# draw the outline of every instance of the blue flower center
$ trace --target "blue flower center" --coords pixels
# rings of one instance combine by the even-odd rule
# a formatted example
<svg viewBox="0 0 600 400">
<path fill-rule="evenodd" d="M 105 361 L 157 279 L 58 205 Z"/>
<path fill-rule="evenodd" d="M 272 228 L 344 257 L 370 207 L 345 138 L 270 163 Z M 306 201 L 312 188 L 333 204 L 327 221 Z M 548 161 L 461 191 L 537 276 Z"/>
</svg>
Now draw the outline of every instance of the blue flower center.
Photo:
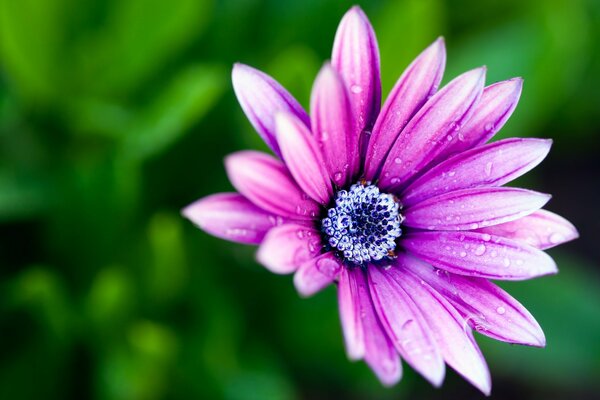
<svg viewBox="0 0 600 400">
<path fill-rule="evenodd" d="M 367 182 L 361 182 L 353 185 L 347 190 L 340 190 L 336 195 L 334 207 L 328 209 L 326 217 L 322 219 L 321 227 L 329 245 L 341 253 L 346 261 L 356 264 L 362 264 L 383 259 L 392 256 L 396 245 L 396 240 L 401 234 L 401 223 L 404 217 L 399 213 L 400 205 L 391 194 L 381 193 L 378 187 Z"/>
</svg>

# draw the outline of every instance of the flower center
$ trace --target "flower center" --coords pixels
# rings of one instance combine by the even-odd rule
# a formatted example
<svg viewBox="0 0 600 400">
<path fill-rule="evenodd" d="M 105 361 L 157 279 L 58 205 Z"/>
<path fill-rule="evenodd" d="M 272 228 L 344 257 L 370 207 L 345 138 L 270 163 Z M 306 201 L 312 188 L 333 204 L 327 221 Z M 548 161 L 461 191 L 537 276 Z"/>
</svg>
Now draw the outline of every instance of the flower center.
<svg viewBox="0 0 600 400">
<path fill-rule="evenodd" d="M 378 187 L 367 182 L 360 182 L 351 186 L 349 190 L 340 190 L 336 195 L 334 207 L 328 209 L 327 216 L 322 221 L 322 230 L 329 245 L 340 252 L 347 261 L 357 264 L 381 260 L 386 257 L 392 256 L 396 245 L 396 240 L 401 234 L 401 223 L 404 219 L 400 212 L 400 205 L 391 194 L 381 193 Z"/>
</svg>

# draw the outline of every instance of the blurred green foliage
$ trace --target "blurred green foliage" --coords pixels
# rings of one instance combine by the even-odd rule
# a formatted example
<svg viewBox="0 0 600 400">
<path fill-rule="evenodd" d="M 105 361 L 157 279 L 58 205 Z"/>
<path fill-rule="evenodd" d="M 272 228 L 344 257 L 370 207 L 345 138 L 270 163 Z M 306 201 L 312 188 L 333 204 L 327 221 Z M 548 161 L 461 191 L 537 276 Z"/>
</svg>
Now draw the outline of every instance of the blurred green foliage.
<svg viewBox="0 0 600 400">
<path fill-rule="evenodd" d="M 383 389 L 365 366 L 345 360 L 333 287 L 309 300 L 298 299 L 289 278 L 270 275 L 253 261 L 253 249 L 209 237 L 181 218 L 179 209 L 202 195 L 230 189 L 220 162 L 226 153 L 243 148 L 265 148 L 236 103 L 228 78 L 232 62 L 246 62 L 272 74 L 307 107 L 313 78 L 330 51 L 337 23 L 352 3 L 335 1 L 183 0 L 0 0 L 0 379 L 0 399 L 69 398 L 126 399 L 199 398 L 252 399 L 345 398 L 429 398 L 439 395 L 475 396 L 475 391 L 450 372 L 444 389 L 436 392 L 407 368 L 403 382 L 393 389 Z M 600 390 L 600 338 L 598 252 L 591 233 L 598 229 L 598 125 L 600 98 L 600 4 L 593 0 L 478 1 L 382 0 L 361 4 L 375 25 L 381 49 L 384 93 L 388 91 L 405 66 L 438 35 L 446 36 L 448 48 L 447 80 L 465 70 L 487 63 L 489 82 L 521 75 L 526 79 L 521 105 L 500 136 L 527 135 L 554 138 L 556 147 L 547 164 L 528 176 L 527 185 L 557 194 L 550 208 L 574 220 L 584 238 L 553 253 L 562 271 L 555 277 L 504 285 L 536 314 L 548 337 L 547 350 L 522 348 L 483 339 L 479 341 L 489 361 L 499 397 L 555 396 L 572 392 L 590 396 Z"/>
</svg>

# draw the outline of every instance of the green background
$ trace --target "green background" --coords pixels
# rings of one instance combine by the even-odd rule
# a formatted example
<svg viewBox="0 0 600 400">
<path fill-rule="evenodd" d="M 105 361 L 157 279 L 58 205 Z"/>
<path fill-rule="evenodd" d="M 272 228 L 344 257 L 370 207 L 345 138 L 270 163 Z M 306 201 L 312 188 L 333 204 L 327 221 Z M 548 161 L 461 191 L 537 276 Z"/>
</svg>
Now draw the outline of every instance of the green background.
<svg viewBox="0 0 600 400">
<path fill-rule="evenodd" d="M 238 106 L 229 80 L 232 62 L 242 61 L 272 74 L 306 106 L 314 76 L 329 56 L 337 23 L 352 3 L 331 1 L 227 0 L 0 0 L 0 399 L 214 399 L 439 398 L 480 398 L 478 392 L 449 370 L 443 389 L 433 389 L 407 367 L 401 384 L 384 390 L 365 365 L 346 360 L 338 319 L 335 291 L 332 287 L 310 299 L 299 299 L 288 276 L 271 275 L 254 261 L 254 248 L 220 241 L 196 229 L 180 216 L 180 209 L 203 195 L 230 190 L 221 161 L 231 151 L 264 147 Z M 600 2 L 591 0 L 479 1 L 404 0 L 362 2 L 380 42 L 384 94 L 415 55 L 442 34 L 446 39 L 449 60 L 444 83 L 461 72 L 484 64 L 488 66 L 488 83 L 521 75 L 525 80 L 523 96 L 515 114 L 499 136 L 553 137 L 555 146 L 545 163 L 516 183 L 555 195 L 547 207 L 575 222 L 583 238 L 550 252 L 562 271 L 556 276 L 503 285 L 534 313 L 547 334 L 547 349 L 517 347 L 477 336 L 491 368 L 494 385 L 492 398 L 593 398 L 600 389 L 600 249 L 596 240 L 599 230 Z"/>
</svg>

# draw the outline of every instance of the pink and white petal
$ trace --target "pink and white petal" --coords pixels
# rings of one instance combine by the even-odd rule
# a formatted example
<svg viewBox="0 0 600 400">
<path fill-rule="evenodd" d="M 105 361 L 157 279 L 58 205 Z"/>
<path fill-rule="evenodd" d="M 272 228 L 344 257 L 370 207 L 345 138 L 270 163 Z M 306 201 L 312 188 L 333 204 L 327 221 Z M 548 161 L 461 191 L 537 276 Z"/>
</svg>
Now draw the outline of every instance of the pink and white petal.
<svg viewBox="0 0 600 400">
<path fill-rule="evenodd" d="M 514 78 L 509 80 L 498 82 L 486 87 L 471 117 L 459 132 L 460 140 L 456 142 L 448 149 L 446 154 L 458 153 L 485 143 L 492 138 L 494 134 L 500 130 L 512 114 L 518 103 L 522 91 L 523 81 L 521 78 Z"/>
<path fill-rule="evenodd" d="M 338 186 L 343 186 L 348 183 L 355 173 L 358 166 L 360 157 L 358 145 L 358 133 L 354 129 L 353 116 L 346 86 L 338 74 L 329 64 L 325 64 L 316 79 L 311 93 L 311 129 L 321 150 L 331 180 Z"/>
<path fill-rule="evenodd" d="M 404 225 L 414 228 L 432 230 L 470 230 L 482 227 L 491 226 L 519 219 L 543 207 L 551 199 L 550 195 L 523 189 L 507 187 L 491 188 L 485 187 L 459 190 L 447 193 L 430 198 L 406 209 L 403 213 L 405 217 Z"/>
<path fill-rule="evenodd" d="M 398 264 L 401 271 L 397 274 L 401 278 L 399 282 L 403 288 L 420 308 L 434 334 L 443 357 L 447 364 L 486 395 L 491 393 L 491 377 L 486 363 L 472 335 L 471 331 L 466 325 L 465 321 L 455 308 L 439 293 L 424 281 L 420 279 L 404 266 L 411 262 L 411 258 L 401 254 L 398 260 Z"/>
<path fill-rule="evenodd" d="M 285 113 L 281 113 L 276 116 L 276 130 L 283 158 L 285 162 L 296 182 L 303 190 L 308 195 L 316 201 L 324 205 L 328 203 L 333 195 L 333 191 L 330 179 L 324 163 L 323 157 L 319 149 L 314 137 L 305 125 L 293 115 Z"/>
<path fill-rule="evenodd" d="M 308 127 L 310 122 L 308 116 L 300 104 L 281 85 L 268 75 L 247 65 L 235 63 L 232 72 L 232 80 L 235 93 L 244 112 L 258 133 L 277 156 L 281 156 L 275 133 L 275 113 L 280 112 L 288 112 L 294 115 Z"/>
<path fill-rule="evenodd" d="M 543 331 L 532 315 L 516 300 L 496 285 L 485 279 L 461 276 L 436 269 L 430 265 L 413 257 L 406 256 L 411 260 L 403 265 L 425 281 L 448 300 L 474 329 L 480 333 L 501 341 L 532 346 L 544 347 L 546 342 Z"/>
<path fill-rule="evenodd" d="M 414 115 L 437 90 L 443 75 L 446 59 L 446 54 L 444 40 L 439 38 L 419 55 L 408 67 L 403 73 L 387 98 L 375 123 L 368 146 L 365 162 L 365 179 L 374 180 L 377 176 L 381 167 L 393 144 L 408 122 Z"/>
<path fill-rule="evenodd" d="M 264 153 L 253 151 L 242 151 L 226 156 L 225 165 L 228 176 L 233 186 L 254 204 L 270 213 L 293 219 L 314 219 L 319 212 L 319 205 L 308 197 L 297 185 L 284 164 L 273 157 Z"/>
<path fill-rule="evenodd" d="M 417 232 L 409 233 L 401 238 L 400 245 L 414 255 L 436 267 L 453 273 L 490 279 L 507 280 L 523 280 L 545 275 L 557 273 L 557 267 L 552 258 L 543 252 L 523 243 L 501 237 L 488 234 L 469 231 L 459 232 Z"/>
<path fill-rule="evenodd" d="M 485 68 L 479 68 L 463 74 L 456 78 L 429 99 L 410 121 L 398 137 L 384 162 L 380 176 L 380 188 L 389 191 L 397 191 L 408 184 L 411 178 L 422 171 L 430 164 L 449 146 L 457 139 L 457 131 L 468 119 L 482 92 L 485 79 Z"/>
<path fill-rule="evenodd" d="M 331 251 L 320 255 L 303 263 L 294 275 L 294 283 L 297 290 L 301 296 L 307 297 L 311 296 L 326 287 L 334 281 L 342 267 L 339 261 Z"/>
<path fill-rule="evenodd" d="M 399 270 L 394 267 L 384 270 L 375 266 L 368 266 L 369 285 L 374 306 L 383 327 L 403 359 L 437 388 L 443 383 L 445 373 L 445 366 L 430 328 L 420 310 L 411 298 L 397 281 L 403 279 L 399 274 Z"/>
<path fill-rule="evenodd" d="M 340 272 L 339 293 L 340 314 L 349 357 L 354 360 L 364 357 L 366 362 L 385 386 L 390 386 L 400 381 L 402 370 L 399 355 L 387 335 L 384 331 L 375 312 L 369 292 L 368 283 L 364 271 L 360 268 L 343 268 Z"/>
<path fill-rule="evenodd" d="M 552 144 L 552 140 L 535 139 L 511 138 L 484 145 L 458 154 L 435 166 L 408 186 L 401 197 L 404 206 L 410 206 L 434 196 L 451 191 L 486 186 L 500 186 L 526 173 L 540 163 L 547 155 Z"/>
<path fill-rule="evenodd" d="M 235 242 L 247 244 L 260 244 L 268 231 L 275 226 L 280 225 L 284 222 L 283 218 L 267 212 L 258 207 L 238 193 L 218 193 L 199 199 L 182 210 L 182 214 L 201 229 L 214 236 Z"/>
<path fill-rule="evenodd" d="M 272 229 L 267 233 L 257 252 L 257 260 L 270 271 L 279 274 L 286 274 L 294 272 L 303 264 L 316 256 L 321 251 L 321 245 L 319 232 L 312 228 L 302 225 L 290 223 L 279 226 Z"/>
<path fill-rule="evenodd" d="M 504 237 L 510 239 L 524 242 L 536 248 L 544 250 L 575 239 L 579 237 L 578 231 L 569 221 L 562 217 L 546 210 L 539 210 L 531 214 L 520 219 L 502 224 L 479 229 L 476 231 L 479 232 Z"/>
<path fill-rule="evenodd" d="M 359 6 L 354 6 L 343 17 L 337 30 L 333 46 L 331 62 L 333 66 L 340 74 L 347 86 L 352 106 L 356 133 L 360 134 L 363 130 L 370 130 L 374 123 L 380 108 L 381 97 L 380 64 L 379 51 L 375 33 L 367 17 Z"/>
</svg>

